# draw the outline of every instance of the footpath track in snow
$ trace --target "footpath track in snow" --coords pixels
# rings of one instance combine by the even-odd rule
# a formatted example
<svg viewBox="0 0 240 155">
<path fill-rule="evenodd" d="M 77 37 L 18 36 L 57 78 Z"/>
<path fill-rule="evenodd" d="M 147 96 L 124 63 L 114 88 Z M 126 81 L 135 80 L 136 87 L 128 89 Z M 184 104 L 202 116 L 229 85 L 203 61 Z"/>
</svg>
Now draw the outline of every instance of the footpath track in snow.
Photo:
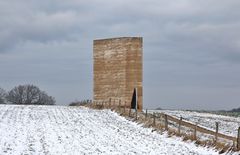
<svg viewBox="0 0 240 155">
<path fill-rule="evenodd" d="M 213 155 L 218 153 L 214 150 L 202 147 L 198 147 L 192 143 L 183 142 L 180 138 L 172 137 L 168 139 L 166 134 L 162 135 L 152 131 L 152 129 L 144 128 L 137 124 L 128 120 L 109 110 L 95 110 L 78 107 L 52 106 L 28 106 L 0 105 L 0 154 L 11 154 L 15 155 L 20 154 L 47 154 L 51 155 L 60 154 L 124 154 L 162 154 L 171 155 L 186 154 L 190 155 L 201 154 L 206 154 Z"/>
</svg>

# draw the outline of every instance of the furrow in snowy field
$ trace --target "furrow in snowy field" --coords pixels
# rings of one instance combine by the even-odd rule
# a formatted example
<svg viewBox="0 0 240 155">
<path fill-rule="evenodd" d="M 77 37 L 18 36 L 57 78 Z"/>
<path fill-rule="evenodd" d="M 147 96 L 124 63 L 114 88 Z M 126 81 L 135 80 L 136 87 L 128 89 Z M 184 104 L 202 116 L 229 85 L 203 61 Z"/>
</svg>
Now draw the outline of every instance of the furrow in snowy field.
<svg viewBox="0 0 240 155">
<path fill-rule="evenodd" d="M 167 135 L 161 135 L 151 130 L 140 126 L 133 122 L 129 121 L 113 112 L 109 110 L 95 110 L 77 107 L 51 106 L 24 106 L 0 105 L 0 154 L 212 154 L 218 154 L 213 150 L 202 147 L 198 147 L 191 143 L 182 142 L 180 138 L 167 138 Z"/>
</svg>

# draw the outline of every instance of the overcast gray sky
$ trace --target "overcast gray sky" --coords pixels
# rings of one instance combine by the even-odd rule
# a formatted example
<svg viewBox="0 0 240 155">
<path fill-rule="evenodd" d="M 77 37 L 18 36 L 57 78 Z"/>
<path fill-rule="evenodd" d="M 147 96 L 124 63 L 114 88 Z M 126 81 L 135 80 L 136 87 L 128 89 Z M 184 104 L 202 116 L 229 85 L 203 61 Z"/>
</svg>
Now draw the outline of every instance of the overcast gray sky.
<svg viewBox="0 0 240 155">
<path fill-rule="evenodd" d="M 17 85 L 31 83 L 36 85 L 56 98 L 58 104 L 67 104 L 71 101 L 92 98 L 92 43 L 94 39 L 125 36 L 142 36 L 144 40 L 144 107 L 151 108 L 161 107 L 168 109 L 229 109 L 240 107 L 240 6 L 240 0 L 210 0 L 206 1 L 192 0 L 104 0 L 39 0 L 0 0 L 0 87 L 9 90 Z"/>
</svg>

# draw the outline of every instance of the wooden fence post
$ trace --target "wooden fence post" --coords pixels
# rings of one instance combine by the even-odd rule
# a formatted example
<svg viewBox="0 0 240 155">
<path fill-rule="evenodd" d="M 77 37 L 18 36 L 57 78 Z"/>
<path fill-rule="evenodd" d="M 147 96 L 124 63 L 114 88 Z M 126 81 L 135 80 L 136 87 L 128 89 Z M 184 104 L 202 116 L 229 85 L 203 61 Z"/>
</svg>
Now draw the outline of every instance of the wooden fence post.
<svg viewBox="0 0 240 155">
<path fill-rule="evenodd" d="M 93 107 L 94 101 L 92 101 L 90 105 L 91 109 Z"/>
<path fill-rule="evenodd" d="M 217 123 L 216 121 L 216 126 L 215 139 L 215 143 L 217 143 L 218 137 L 219 125 L 218 121 Z"/>
<path fill-rule="evenodd" d="M 194 127 L 194 129 L 193 140 L 196 140 L 197 138 L 197 122 Z"/>
<path fill-rule="evenodd" d="M 168 130 L 168 118 L 167 114 L 163 115 L 165 116 L 165 130 Z"/>
<path fill-rule="evenodd" d="M 131 108 L 129 108 L 129 117 L 131 117 Z"/>
<path fill-rule="evenodd" d="M 112 99 L 111 104 L 111 109 L 114 110 L 115 103 L 115 99 Z"/>
<path fill-rule="evenodd" d="M 111 109 L 111 98 L 109 98 L 109 109 Z"/>
<path fill-rule="evenodd" d="M 181 127 L 182 121 L 182 117 L 180 117 L 178 129 L 178 133 L 180 136 L 181 132 Z"/>
<path fill-rule="evenodd" d="M 121 114 L 121 99 L 119 99 L 119 104 L 118 109 Z"/>
<path fill-rule="evenodd" d="M 113 102 L 113 106 L 116 111 L 116 103 L 114 98 Z"/>
<path fill-rule="evenodd" d="M 237 142 L 237 150 L 240 150 L 240 126 L 238 129 Z"/>
<path fill-rule="evenodd" d="M 135 109 L 135 120 L 137 120 L 137 117 L 138 113 L 137 109 Z"/>
<path fill-rule="evenodd" d="M 164 113 L 160 113 L 159 117 L 160 116 L 159 118 L 161 131 L 162 133 L 163 125 L 163 119 L 162 119 L 164 115 L 162 114 Z"/>
<path fill-rule="evenodd" d="M 153 117 L 153 125 L 156 126 L 156 116 L 154 112 Z"/>
</svg>

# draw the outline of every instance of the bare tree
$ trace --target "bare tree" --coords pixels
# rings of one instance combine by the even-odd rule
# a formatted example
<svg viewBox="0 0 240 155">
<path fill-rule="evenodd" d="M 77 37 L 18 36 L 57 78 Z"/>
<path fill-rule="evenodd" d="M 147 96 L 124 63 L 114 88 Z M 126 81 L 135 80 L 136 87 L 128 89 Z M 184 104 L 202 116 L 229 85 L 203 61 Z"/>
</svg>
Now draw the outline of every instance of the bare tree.
<svg viewBox="0 0 240 155">
<path fill-rule="evenodd" d="M 9 102 L 13 104 L 17 104 L 34 105 L 54 105 L 55 103 L 55 99 L 52 97 L 47 95 L 46 92 L 41 91 L 37 86 L 31 85 L 19 85 L 11 90 L 6 97 Z"/>
<path fill-rule="evenodd" d="M 6 96 L 7 94 L 5 90 L 1 88 L 0 89 L 0 104 L 6 104 Z"/>
<path fill-rule="evenodd" d="M 38 103 L 42 105 L 54 105 L 55 103 L 55 98 L 51 96 L 48 96 L 46 92 L 42 92 L 39 97 L 40 97 L 39 100 L 39 102 Z"/>
</svg>

